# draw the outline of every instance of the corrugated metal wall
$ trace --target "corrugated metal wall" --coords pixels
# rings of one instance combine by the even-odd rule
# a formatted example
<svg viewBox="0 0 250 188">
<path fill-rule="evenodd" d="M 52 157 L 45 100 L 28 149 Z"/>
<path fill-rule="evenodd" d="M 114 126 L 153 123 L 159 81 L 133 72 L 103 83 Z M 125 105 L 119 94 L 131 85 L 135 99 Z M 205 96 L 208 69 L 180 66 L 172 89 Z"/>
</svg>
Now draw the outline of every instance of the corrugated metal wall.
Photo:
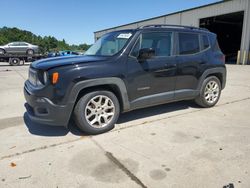
<svg viewBox="0 0 250 188">
<path fill-rule="evenodd" d="M 231 0 L 233 1 L 222 2 L 224 3 L 213 4 L 199 8 L 194 9 L 163 16 L 154 18 L 148 20 L 144 20 L 130 24 L 128 24 L 121 26 L 100 31 L 95 32 L 95 40 L 104 34 L 111 31 L 118 30 L 136 28 L 140 26 L 152 24 L 175 24 L 195 26 L 199 26 L 199 20 L 203 18 L 215 16 L 232 13 L 234 12 L 245 11 L 242 38 L 241 51 L 249 52 L 250 40 L 250 4 L 249 0 Z M 249 56 L 247 53 L 247 57 Z M 245 63 L 247 62 L 243 62 L 243 64 Z"/>
</svg>

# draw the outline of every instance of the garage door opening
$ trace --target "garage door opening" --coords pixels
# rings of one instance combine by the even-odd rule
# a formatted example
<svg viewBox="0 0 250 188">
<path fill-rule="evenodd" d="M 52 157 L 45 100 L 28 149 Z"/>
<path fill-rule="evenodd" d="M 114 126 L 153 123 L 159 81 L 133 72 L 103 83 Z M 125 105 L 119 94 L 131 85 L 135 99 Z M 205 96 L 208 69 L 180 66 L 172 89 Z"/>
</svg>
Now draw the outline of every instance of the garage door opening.
<svg viewBox="0 0 250 188">
<path fill-rule="evenodd" d="M 238 50 L 240 50 L 242 33 L 243 24 L 244 12 L 242 11 L 243 12 L 238 12 L 229 14 L 206 18 L 200 19 L 200 27 L 206 28 L 213 32 L 217 34 L 219 44 L 221 49 L 226 56 L 226 63 L 231 64 L 236 64 Z"/>
</svg>

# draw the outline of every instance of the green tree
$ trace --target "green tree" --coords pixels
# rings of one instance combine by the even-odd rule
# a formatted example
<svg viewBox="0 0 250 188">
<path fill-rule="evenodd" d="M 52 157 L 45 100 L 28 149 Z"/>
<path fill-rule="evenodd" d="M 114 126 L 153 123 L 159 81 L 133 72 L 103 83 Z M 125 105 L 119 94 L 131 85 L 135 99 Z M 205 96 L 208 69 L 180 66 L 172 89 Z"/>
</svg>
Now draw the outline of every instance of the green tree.
<svg viewBox="0 0 250 188">
<path fill-rule="evenodd" d="M 0 45 L 2 45 L 15 41 L 23 41 L 34 44 L 39 46 L 42 53 L 45 53 L 51 51 L 69 50 L 78 51 L 86 51 L 90 46 L 90 45 L 83 43 L 85 44 L 75 45 L 70 45 L 66 43 L 65 39 L 61 40 L 57 40 L 55 37 L 51 36 L 46 36 L 42 37 L 38 35 L 38 36 L 29 31 L 23 30 L 21 30 L 15 27 L 13 28 L 3 27 L 1 28 L 0 29 Z"/>
</svg>

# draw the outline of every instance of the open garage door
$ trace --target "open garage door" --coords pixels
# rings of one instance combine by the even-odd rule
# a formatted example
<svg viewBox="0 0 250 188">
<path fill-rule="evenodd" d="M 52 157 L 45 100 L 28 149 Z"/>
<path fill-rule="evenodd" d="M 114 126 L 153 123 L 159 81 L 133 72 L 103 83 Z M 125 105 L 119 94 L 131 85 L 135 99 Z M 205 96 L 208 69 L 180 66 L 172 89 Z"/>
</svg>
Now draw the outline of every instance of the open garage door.
<svg viewBox="0 0 250 188">
<path fill-rule="evenodd" d="M 226 56 L 226 63 L 235 64 L 237 60 L 237 54 L 239 49 L 240 51 L 242 33 L 244 14 L 243 10 L 242 12 L 231 13 L 229 14 L 217 16 L 206 18 L 200 19 L 200 27 L 206 28 L 213 32 L 217 34 L 219 44 L 221 49 Z"/>
</svg>

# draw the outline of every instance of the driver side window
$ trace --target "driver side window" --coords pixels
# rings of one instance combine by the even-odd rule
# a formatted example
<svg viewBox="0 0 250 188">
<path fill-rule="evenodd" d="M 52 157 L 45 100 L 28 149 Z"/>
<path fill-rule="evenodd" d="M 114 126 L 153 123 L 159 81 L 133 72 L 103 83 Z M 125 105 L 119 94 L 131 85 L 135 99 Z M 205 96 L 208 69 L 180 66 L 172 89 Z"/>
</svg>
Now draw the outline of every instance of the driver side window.
<svg viewBox="0 0 250 188">
<path fill-rule="evenodd" d="M 145 48 L 151 48 L 155 50 L 155 56 L 158 57 L 170 56 L 172 51 L 172 33 L 170 32 L 154 32 L 150 33 L 142 33 L 139 37 L 130 54 L 130 55 L 134 57 L 138 57 L 139 53 L 139 50 Z"/>
</svg>

